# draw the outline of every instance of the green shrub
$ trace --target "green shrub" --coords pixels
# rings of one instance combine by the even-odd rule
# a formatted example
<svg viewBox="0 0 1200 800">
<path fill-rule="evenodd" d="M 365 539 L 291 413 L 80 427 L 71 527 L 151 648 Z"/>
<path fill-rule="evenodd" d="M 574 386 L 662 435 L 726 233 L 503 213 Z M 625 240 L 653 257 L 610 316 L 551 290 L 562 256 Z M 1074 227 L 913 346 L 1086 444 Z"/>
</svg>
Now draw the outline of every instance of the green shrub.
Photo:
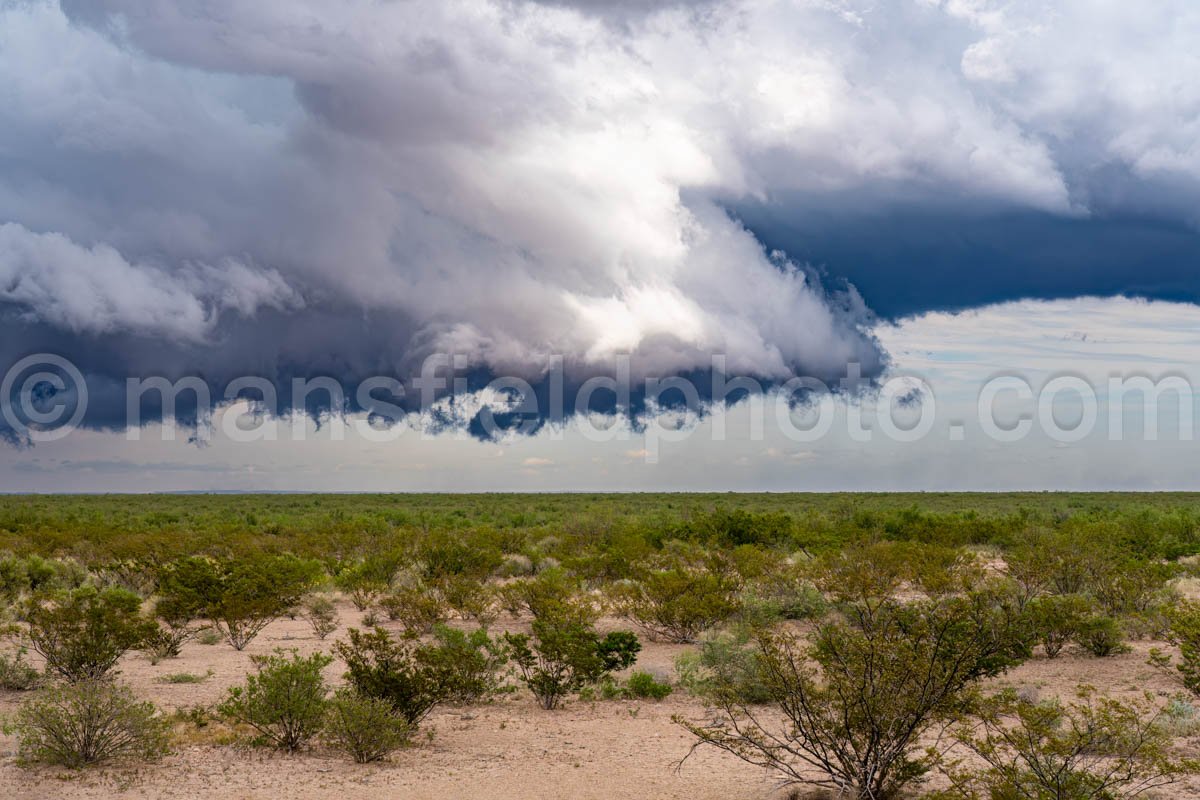
<svg viewBox="0 0 1200 800">
<path fill-rule="evenodd" d="M 1175 608 L 1167 611 L 1169 629 L 1168 640 L 1178 648 L 1179 652 L 1178 662 L 1172 667 L 1171 657 L 1157 648 L 1151 650 L 1150 663 L 1171 673 L 1193 696 L 1200 697 L 1200 603 L 1193 601 L 1183 601 Z"/>
<path fill-rule="evenodd" d="M 30 592 L 43 592 L 63 587 L 55 585 L 59 570 L 55 561 L 50 559 L 46 559 L 35 554 L 24 558 L 23 567 L 27 587 Z"/>
<path fill-rule="evenodd" d="M 740 626 L 733 631 L 706 635 L 700 641 L 696 651 L 684 653 L 676 658 L 675 665 L 678 682 L 692 694 L 710 701 L 719 700 L 747 705 L 764 704 L 772 699 L 770 689 L 764 679 L 758 648 L 753 644 L 750 629 Z"/>
<path fill-rule="evenodd" d="M 171 627 L 163 625 L 155 627 L 142 644 L 142 649 L 149 658 L 152 664 L 157 664 L 164 659 L 176 658 L 181 654 L 183 645 L 189 640 L 196 637 L 200 633 L 200 628 L 184 627 Z"/>
<path fill-rule="evenodd" d="M 187 707 L 177 707 L 171 718 L 173 722 L 179 722 L 195 727 L 197 730 L 207 728 L 214 718 L 212 706 L 200 704 L 195 704 Z"/>
<path fill-rule="evenodd" d="M 906 577 L 913 587 L 931 598 L 965 591 L 978 585 L 984 578 L 985 574 L 982 564 L 975 554 L 958 547 L 926 543 L 906 542 L 895 545 L 904 554 L 907 562 Z"/>
<path fill-rule="evenodd" d="M 407 632 L 418 635 L 430 633 L 437 624 L 445 621 L 448 615 L 448 610 L 440 594 L 420 584 L 400 587 L 379 600 L 379 607 L 391 621 L 399 621 Z"/>
<path fill-rule="evenodd" d="M 203 675 L 185 672 L 163 674 L 158 680 L 159 683 L 172 685 L 193 684 L 198 684 L 204 682 L 213 676 L 214 672 L 210 669 Z"/>
<path fill-rule="evenodd" d="M 534 565 L 532 560 L 528 556 L 521 554 L 510 554 L 505 556 L 503 561 L 496 571 L 496 576 L 500 578 L 508 578 L 528 576 L 534 574 Z"/>
<path fill-rule="evenodd" d="M 29 581 L 26 571 L 26 565 L 24 560 L 6 552 L 0 554 L 0 601 L 8 603 L 16 601 L 23 593 L 29 589 Z"/>
<path fill-rule="evenodd" d="M 396 714 L 391 704 L 387 700 L 364 696 L 354 691 L 342 689 L 329 702 L 324 737 L 331 746 L 350 755 L 356 763 L 367 763 L 380 760 L 403 745 L 411 734 L 411 726 Z"/>
<path fill-rule="evenodd" d="M 43 690 L 20 706 L 14 725 L 21 759 L 28 761 L 57 764 L 73 768 L 119 759 L 157 759 L 167 751 L 168 725 L 150 702 L 139 702 L 128 688 L 105 680 L 85 680 L 74 683 L 55 685 Z"/>
<path fill-rule="evenodd" d="M 327 597 L 317 595 L 306 598 L 301 607 L 301 614 L 311 627 L 318 639 L 323 640 L 339 626 L 336 605 Z"/>
<path fill-rule="evenodd" d="M 1050 595 L 1033 599 L 1026 605 L 1026 613 L 1037 638 L 1042 645 L 1045 656 L 1050 659 L 1057 657 L 1065 645 L 1081 636 L 1084 624 L 1092 616 L 1092 605 L 1086 598 L 1079 595 Z"/>
<path fill-rule="evenodd" d="M 740 509 L 717 508 L 708 514 L 697 516 L 687 522 L 693 536 L 702 541 L 724 547 L 734 547 L 753 544 L 762 545 L 774 544 L 787 539 L 793 531 L 794 521 L 789 515 L 780 513 L 759 514 Z"/>
<path fill-rule="evenodd" d="M 1091 615 L 1080 620 L 1075 636 L 1075 642 L 1086 651 L 1096 657 L 1109 657 L 1131 651 L 1124 641 L 1124 633 L 1118 621 L 1110 617 L 1099 615 Z"/>
<path fill-rule="evenodd" d="M 614 599 L 618 613 L 631 619 L 653 638 L 679 643 L 693 642 L 700 633 L 732 616 L 738 609 L 735 593 L 736 587 L 725 577 L 709 572 L 677 567 L 672 569 L 650 572 L 634 583 L 622 585 L 614 590 Z"/>
<path fill-rule="evenodd" d="M 434 629 L 432 642 L 419 647 L 418 657 L 431 673 L 436 676 L 442 692 L 447 702 L 470 703 L 490 698 L 500 690 L 500 671 L 508 659 L 507 650 L 500 641 L 490 637 L 485 629 L 478 629 L 469 633 L 440 624 Z"/>
<path fill-rule="evenodd" d="M 1160 726 L 1173 738 L 1192 737 L 1200 734 L 1200 711 L 1192 704 L 1180 698 L 1172 698 L 1164 708 Z"/>
<path fill-rule="evenodd" d="M 462 576 L 484 580 L 503 562 L 503 555 L 486 531 L 433 531 L 424 535 L 415 548 L 414 558 L 421 566 L 423 579 L 434 583 L 448 576 Z"/>
<path fill-rule="evenodd" d="M 849 604 L 858 611 L 868 613 L 887 599 L 895 596 L 909 576 L 908 554 L 897 542 L 877 542 L 849 546 L 841 550 L 826 554 L 809 565 L 809 571 L 816 586 L 838 603 Z"/>
<path fill-rule="evenodd" d="M 494 610 L 495 592 L 489 584 L 477 578 L 462 576 L 449 576 L 438 580 L 438 592 L 446 607 L 461 619 L 474 621 L 478 625 L 485 627 L 495 621 L 497 615 Z"/>
<path fill-rule="evenodd" d="M 73 559 L 50 559 L 34 554 L 20 560 L 20 566 L 15 568 L 23 577 L 24 589 L 31 593 L 45 593 L 53 591 L 65 591 L 78 588 L 88 581 L 89 576 L 85 567 Z"/>
<path fill-rule="evenodd" d="M 357 610 L 364 611 L 374 603 L 388 588 L 399 566 L 399 559 L 393 554 L 369 556 L 340 570 L 334 577 L 334 584 L 341 591 L 346 593 Z"/>
<path fill-rule="evenodd" d="M 298 750 L 320 731 L 326 712 L 328 690 L 322 672 L 333 660 L 321 652 L 303 658 L 293 649 L 288 656 L 282 649 L 271 655 L 250 657 L 257 673 L 248 675 L 245 687 L 231 687 L 228 695 L 217 711 L 227 718 L 250 726 L 278 747 L 288 751 Z"/>
<path fill-rule="evenodd" d="M 159 591 L 163 601 L 185 613 L 207 617 L 234 648 L 240 651 L 270 623 L 298 604 L 323 571 L 319 563 L 289 555 L 255 554 L 235 559 L 219 561 L 200 557 L 189 557 L 178 560 L 160 580 Z"/>
<path fill-rule="evenodd" d="M 1022 611 L 1035 599 L 1044 595 L 1049 587 L 1049 579 L 1041 564 L 1025 549 L 1010 550 L 1004 554 L 1004 562 L 1003 573 L 1010 587 L 1010 594 L 1017 608 Z"/>
<path fill-rule="evenodd" d="M 1085 541 L 1069 532 L 1055 532 L 1036 536 L 1025 545 L 1015 549 L 1005 556 L 1011 563 L 1021 562 L 1026 573 L 1038 576 L 1046 591 L 1056 594 L 1081 594 L 1088 591 L 1097 572 L 1110 557 L 1102 553 L 1103 549 L 1097 542 Z"/>
<path fill-rule="evenodd" d="M 762 620 L 776 618 L 795 620 L 817 619 L 828 613 L 829 605 L 821 591 L 806 577 L 802 569 L 796 566 L 789 565 L 749 584 L 739 600 L 742 618 Z"/>
<path fill-rule="evenodd" d="M 143 645 L 156 629 L 156 624 L 141 614 L 141 598 L 126 590 L 115 588 L 99 590 L 90 585 L 50 596 L 40 595 L 30 599 L 24 610 L 30 647 L 45 659 L 47 670 L 71 682 L 102 678 L 110 672 L 124 653 Z"/>
<path fill-rule="evenodd" d="M 664 681 L 660 682 L 651 673 L 639 670 L 631 673 L 625 682 L 625 689 L 629 695 L 635 698 L 661 700 L 670 695 L 672 691 L 670 684 Z"/>
<path fill-rule="evenodd" d="M 359 694 L 387 701 L 398 715 L 413 729 L 437 706 L 469 693 L 479 686 L 464 683 L 464 674 L 439 645 L 424 645 L 412 633 L 396 640 L 380 627 L 368 632 L 352 628 L 348 631 L 348 640 L 335 645 L 336 652 L 347 664 L 346 680 Z M 475 670 L 466 670 L 467 677 L 477 677 Z"/>
<path fill-rule="evenodd" d="M 25 660 L 27 650 L 24 646 L 19 646 L 9 653 L 0 653 L 0 689 L 11 691 L 27 691 L 38 687 L 41 682 L 42 674 Z"/>
<path fill-rule="evenodd" d="M 123 588 L 141 596 L 148 596 L 154 593 L 157 585 L 156 571 L 143 558 L 128 558 L 109 562 L 92 570 L 91 580 L 99 586 Z"/>
<path fill-rule="evenodd" d="M 1170 614 L 1174 609 L 1177 600 L 1172 603 L 1156 604 L 1141 612 L 1133 612 L 1122 619 L 1123 625 L 1128 637 L 1132 639 L 1168 640 L 1171 635 Z"/>
<path fill-rule="evenodd" d="M 187 560 L 169 563 L 159 568 L 156 575 L 156 582 L 160 595 L 154 604 L 154 613 L 161 625 L 146 645 L 152 661 L 179 656 L 185 643 L 209 628 L 207 624 L 196 624 L 208 611 L 210 597 L 206 592 L 215 589 L 215 584 L 199 583 L 190 587 L 180 582 L 187 579 L 187 573 L 191 563 Z M 183 570 L 183 575 L 177 575 L 176 570 Z"/>
<path fill-rule="evenodd" d="M 1089 582 L 1090 593 L 1109 616 L 1118 617 L 1134 614 L 1144 614 L 1157 603 L 1173 599 L 1167 585 L 1181 571 L 1177 565 L 1162 562 L 1137 559 L 1128 559 L 1117 562 L 1107 563 L 1095 571 Z"/>
<path fill-rule="evenodd" d="M 579 700 L 586 702 L 594 702 L 598 700 L 607 700 L 625 699 L 631 696 L 623 686 L 612 675 L 606 675 L 594 684 L 581 687 L 578 693 Z"/>
<path fill-rule="evenodd" d="M 892 597 L 904 586 L 914 589 L 932 598 L 969 591 L 983 580 L 984 572 L 979 559 L 973 554 L 958 547 L 907 541 L 878 541 L 854 544 L 822 556 L 808 567 L 816 586 L 838 602 L 858 605 L 868 615 L 872 606 L 884 599 Z"/>
<path fill-rule="evenodd" d="M 979 680 L 999 673 L 1019 660 L 1007 616 L 990 605 L 990 599 L 972 596 L 903 603 L 887 599 L 872 603 L 871 611 L 848 615 L 849 620 L 869 620 L 869 626 L 835 619 L 819 626 L 804 643 L 787 634 L 760 630 L 756 636 L 761 677 L 782 720 L 758 713 L 730 694 L 716 693 L 714 702 L 724 717 L 715 723 L 699 724 L 677 720 L 699 739 L 694 747 L 715 746 L 746 761 L 781 773 L 786 781 L 807 784 L 861 798 L 893 798 L 933 767 L 934 755 L 925 746 L 924 735 L 962 711 L 964 697 Z"/>
<path fill-rule="evenodd" d="M 368 633 L 351 628 L 348 641 L 335 644 L 336 651 L 347 663 L 346 679 L 363 695 L 386 699 L 413 728 L 437 705 L 448 703 L 471 703 L 489 698 L 502 689 L 499 672 L 507 660 L 507 653 L 501 642 L 490 637 L 484 628 L 468 632 L 440 625 L 434 629 L 431 641 L 423 642 L 410 633 L 397 640 L 378 627 Z"/>
<path fill-rule="evenodd" d="M 203 628 L 196 636 L 195 641 L 199 644 L 209 646 L 214 646 L 220 644 L 224 639 L 221 633 L 213 627 Z"/>
<path fill-rule="evenodd" d="M 1153 702 L 1150 695 L 1130 703 L 1096 695 L 1091 687 L 1081 687 L 1074 702 L 1064 703 L 1057 700 L 1039 703 L 1023 700 L 1011 692 L 991 698 L 980 706 L 978 720 L 956 731 L 957 741 L 987 765 L 984 770 L 965 769 L 960 761 L 947 770 L 954 788 L 942 796 L 972 799 L 982 796 L 1006 800 L 1057 798 L 1068 800 L 1116 800 L 1135 797 L 1174 784 L 1180 777 L 1197 771 L 1197 762 L 1172 756 L 1170 734 L 1160 721 L 1165 714 Z"/>
<path fill-rule="evenodd" d="M 162 565 L 157 571 L 157 588 L 158 598 L 155 604 L 155 615 L 171 627 L 183 627 L 204 616 L 209 610 L 212 596 L 219 590 L 220 578 L 215 564 L 208 559 L 197 557 L 185 557 Z"/>
<path fill-rule="evenodd" d="M 722 575 L 741 585 L 754 581 L 760 581 L 779 572 L 784 563 L 779 553 L 751 544 L 743 544 L 730 549 L 718 549 L 705 552 L 705 558 L 697 564 L 714 573 Z"/>
<path fill-rule="evenodd" d="M 505 637 L 522 680 L 545 710 L 553 710 L 566 695 L 598 681 L 611 672 L 629 667 L 634 663 L 640 644 L 634 634 L 626 631 L 611 632 L 602 639 L 588 620 L 577 615 L 541 615 L 532 621 L 532 635 L 507 633 Z"/>
<path fill-rule="evenodd" d="M 655 548 L 639 531 L 633 530 L 607 531 L 603 538 L 590 535 L 574 542 L 562 551 L 563 564 L 587 582 L 608 583 L 632 577 L 637 567 L 653 555 Z M 545 568 L 545 561 L 554 561 L 547 559 L 539 565 L 539 572 Z"/>
<path fill-rule="evenodd" d="M 497 591 L 497 598 L 502 608 L 514 617 L 525 615 L 530 615 L 535 617 L 553 613 L 568 605 L 583 605 L 575 602 L 580 589 L 578 581 L 561 567 L 542 571 L 535 577 L 515 580 L 501 586 Z"/>
</svg>

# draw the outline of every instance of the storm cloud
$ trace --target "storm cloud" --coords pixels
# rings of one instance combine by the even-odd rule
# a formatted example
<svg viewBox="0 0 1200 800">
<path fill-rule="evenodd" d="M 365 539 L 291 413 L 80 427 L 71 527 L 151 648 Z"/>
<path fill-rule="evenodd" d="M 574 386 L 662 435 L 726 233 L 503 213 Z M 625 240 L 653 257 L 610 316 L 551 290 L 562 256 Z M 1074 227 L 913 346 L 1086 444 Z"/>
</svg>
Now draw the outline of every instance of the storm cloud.
<svg viewBox="0 0 1200 800">
<path fill-rule="evenodd" d="M 474 376 L 514 375 L 540 386 L 550 357 L 561 356 L 572 383 L 612 372 L 615 359 L 628 354 L 636 376 L 703 373 L 723 353 L 727 372 L 773 384 L 801 374 L 835 382 L 852 362 L 878 376 L 888 361 L 871 331 L 876 314 L 897 315 L 1026 295 L 1132 291 L 1176 297 L 1195 291 L 1195 210 L 1200 177 L 1200 86 L 1193 80 L 1200 20 L 1192 5 L 949 2 L 606 2 L 216 0 L 153 4 L 131 0 L 0 3 L 0 358 L 47 350 L 71 357 L 97 385 L 119 387 L 127 376 L 197 374 L 216 385 L 232 375 L 331 376 L 348 383 L 379 373 L 408 378 L 430 352 L 461 353 Z M 1145 240 L 1115 234 L 1099 281 L 1077 249 L 1052 246 L 1058 233 L 1117 218 L 1180 232 L 1160 273 L 1118 255 Z M 1062 268 L 1053 288 L 1007 275 L 998 250 L 1040 253 L 1025 272 Z M 89 410 L 94 425 L 118 426 L 125 407 L 114 396 Z M 955 237 L 961 221 L 987 234 Z M 1014 218 L 1039 221 L 1025 228 L 999 225 Z"/>
</svg>

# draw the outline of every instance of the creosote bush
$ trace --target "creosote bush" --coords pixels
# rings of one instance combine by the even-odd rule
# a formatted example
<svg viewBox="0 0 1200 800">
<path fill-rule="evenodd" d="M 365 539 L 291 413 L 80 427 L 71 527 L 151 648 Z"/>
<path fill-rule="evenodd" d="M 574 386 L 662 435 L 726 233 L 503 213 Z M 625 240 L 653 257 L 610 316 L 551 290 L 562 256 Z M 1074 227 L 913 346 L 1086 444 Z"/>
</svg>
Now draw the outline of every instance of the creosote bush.
<svg viewBox="0 0 1200 800">
<path fill-rule="evenodd" d="M 1057 657 L 1065 645 L 1079 638 L 1083 632 L 1084 624 L 1092 615 L 1093 604 L 1086 598 L 1080 595 L 1049 595 L 1042 597 L 1038 597 L 1026 603 L 1025 610 L 1036 637 L 1042 645 L 1044 656 L 1052 659 Z"/>
<path fill-rule="evenodd" d="M 13 727 L 18 739 L 20 756 L 24 761 L 54 764 L 75 768 L 116 760 L 155 760 L 167 752 L 168 725 L 151 703 L 138 701 L 128 688 L 107 680 L 83 680 L 73 683 L 55 685 L 40 691 L 20 707 Z"/>
<path fill-rule="evenodd" d="M 541 615 L 532 621 L 532 635 L 508 633 L 504 638 L 510 648 L 511 658 L 518 670 L 520 677 L 544 709 L 553 710 L 566 695 L 598 681 L 612 672 L 633 665 L 641 645 L 633 633 L 626 631 L 611 632 L 602 637 L 597 633 L 585 611 L 573 614 L 564 610 L 558 613 Z"/>
<path fill-rule="evenodd" d="M 320 595 L 314 595 L 305 599 L 301 607 L 301 615 L 310 625 L 318 639 L 323 640 L 339 626 L 336 605 L 327 597 Z"/>
<path fill-rule="evenodd" d="M 399 587 L 381 598 L 378 602 L 379 607 L 391 621 L 399 621 L 408 633 L 419 635 L 430 633 L 434 627 L 448 618 L 449 610 L 440 594 L 428 587 L 418 583 Z"/>
<path fill-rule="evenodd" d="M 148 596 L 154 593 L 157 583 L 157 576 L 152 559 L 128 558 L 112 561 L 92 567 L 80 583 L 89 581 L 102 588 L 111 587 L 123 588 L 141 596 Z"/>
<path fill-rule="evenodd" d="M 0 600 L 14 602 L 25 594 L 34 594 L 68 590 L 80 587 L 89 578 L 86 569 L 78 562 L 72 559 L 46 558 L 36 553 L 20 557 L 5 553 L 0 555 Z"/>
<path fill-rule="evenodd" d="M 155 628 L 142 643 L 141 648 L 148 657 L 152 664 L 156 664 L 165 659 L 176 658 L 181 655 L 183 646 L 187 641 L 196 637 L 199 633 L 199 629 L 173 627 L 162 625 Z"/>
<path fill-rule="evenodd" d="M 679 684 L 692 694 L 706 700 L 752 705 L 768 703 L 772 698 L 770 688 L 765 681 L 760 662 L 760 650 L 755 644 L 752 629 L 745 626 L 738 626 L 729 631 L 710 632 L 700 639 L 696 650 L 680 654 L 675 661 L 675 669 Z"/>
<path fill-rule="evenodd" d="M 660 700 L 664 699 L 672 693 L 672 688 L 670 684 L 664 681 L 660 681 L 652 674 L 645 671 L 638 670 L 631 673 L 626 680 L 624 687 L 625 693 L 634 698 Z"/>
<path fill-rule="evenodd" d="M 497 615 L 495 609 L 496 593 L 492 586 L 484 580 L 467 576 L 447 576 L 437 581 L 437 590 L 447 609 L 451 611 L 460 619 L 472 621 L 485 628 L 495 621 Z"/>
<path fill-rule="evenodd" d="M 153 661 L 178 657 L 184 644 L 209 629 L 209 625 L 197 622 L 208 610 L 209 597 L 205 593 L 209 586 L 197 585 L 189 588 L 180 584 L 175 573 L 175 569 L 183 569 L 185 578 L 190 563 L 185 560 L 164 565 L 157 570 L 156 583 L 161 593 L 154 605 L 154 614 L 160 623 L 158 629 L 148 640 L 146 648 Z"/>
<path fill-rule="evenodd" d="M 9 652 L 0 652 L 0 689 L 11 691 L 27 691 L 38 687 L 42 681 L 42 673 L 29 663 L 26 659 L 27 649 L 23 646 L 18 646 Z"/>
<path fill-rule="evenodd" d="M 368 763 L 380 760 L 405 744 L 411 734 L 412 728 L 405 720 L 396 714 L 390 702 L 380 698 L 364 696 L 353 690 L 342 689 L 330 700 L 325 725 L 324 738 L 331 746 L 350 755 L 356 763 Z"/>
<path fill-rule="evenodd" d="M 816 586 L 838 603 L 855 605 L 859 613 L 870 614 L 874 607 L 881 605 L 896 595 L 910 575 L 906 549 L 901 543 L 887 542 L 876 542 L 865 544 L 855 544 L 841 550 L 827 553 L 809 565 L 809 572 Z"/>
<path fill-rule="evenodd" d="M 1109 616 L 1116 617 L 1137 614 L 1144 614 L 1161 602 L 1174 602 L 1177 598 L 1168 587 L 1168 582 L 1179 574 L 1180 568 L 1176 564 L 1128 558 L 1111 558 L 1093 570 L 1090 582 L 1090 593 Z"/>
<path fill-rule="evenodd" d="M 434 630 L 431 642 L 423 645 L 419 650 L 419 658 L 440 683 L 447 702 L 463 704 L 488 700 L 501 691 L 500 671 L 508 661 L 508 652 L 502 641 L 493 638 L 482 628 L 467 632 L 440 624 Z"/>
<path fill-rule="evenodd" d="M 998 674 L 1019 660 L 1021 648 L 1006 616 L 986 596 L 950 597 L 905 603 L 885 598 L 840 620 L 825 621 L 804 642 L 787 633 L 766 630 L 756 633 L 760 676 L 773 706 L 766 714 L 739 699 L 736 692 L 714 691 L 714 704 L 723 712 L 720 724 L 702 724 L 676 719 L 699 739 L 694 747 L 715 746 L 748 762 L 775 770 L 789 782 L 813 785 L 865 800 L 889 800 L 923 777 L 935 763 L 922 738 L 961 713 L 964 701 L 978 680 Z"/>
<path fill-rule="evenodd" d="M 424 643 L 410 633 L 395 639 L 380 627 L 366 632 L 350 628 L 347 640 L 335 644 L 336 653 L 347 663 L 346 681 L 361 695 L 386 700 L 396 713 L 413 729 L 438 705 L 483 699 L 498 690 L 497 672 L 504 663 L 504 654 L 498 643 L 481 630 L 469 634 L 449 628 L 437 628 L 433 642 Z"/>
<path fill-rule="evenodd" d="M 242 650 L 267 625 L 296 606 L 323 572 L 320 563 L 287 555 L 253 554 L 232 559 L 217 560 L 195 556 L 178 559 L 160 580 L 159 590 L 162 601 L 193 615 L 207 617 L 235 649 Z"/>
<path fill-rule="evenodd" d="M 370 555 L 361 560 L 344 567 L 334 576 L 334 585 L 347 595 L 358 611 L 365 611 L 382 595 L 387 591 L 400 563 L 399 557 L 394 554 Z"/>
<path fill-rule="evenodd" d="M 676 643 L 691 643 L 702 632 L 732 616 L 738 609 L 736 598 L 737 587 L 728 577 L 705 570 L 694 570 L 683 567 L 648 572 L 637 581 L 621 585 L 614 589 L 613 598 L 617 612 L 633 621 L 653 638 Z"/>
<path fill-rule="evenodd" d="M 824 596 L 809 579 L 804 564 L 785 563 L 748 583 L 738 600 L 741 618 L 749 620 L 767 620 L 778 619 L 799 620 L 818 619 L 828 613 L 829 605 Z"/>
<path fill-rule="evenodd" d="M 1171 734 L 1162 721 L 1165 714 L 1149 695 L 1133 701 L 1122 701 L 1097 695 L 1092 687 L 1079 687 L 1075 700 L 1065 703 L 1056 699 L 1038 703 L 1023 699 L 1010 690 L 980 703 L 976 719 L 957 728 L 954 738 L 987 766 L 979 771 L 961 759 L 945 769 L 953 787 L 937 797 L 970 800 L 983 797 L 1001 800 L 1123 800 L 1169 786 L 1200 767 L 1200 761 L 1180 758 L 1171 752 Z"/>
<path fill-rule="evenodd" d="M 295 751 L 301 748 L 320 731 L 325 718 L 329 688 L 321 671 L 333 661 L 330 656 L 320 653 L 302 658 L 296 651 L 277 650 L 271 655 L 250 657 L 257 672 L 248 675 L 245 686 L 230 688 L 228 695 L 218 708 L 220 714 L 234 721 L 250 726 L 276 746 L 287 751 Z"/>
<path fill-rule="evenodd" d="M 551 568 L 540 573 L 536 576 L 514 580 L 499 587 L 497 591 L 497 598 L 500 605 L 506 612 L 515 617 L 529 615 L 536 617 L 552 613 L 567 605 L 583 606 L 575 600 L 580 591 L 579 581 L 563 568 Z"/>
<path fill-rule="evenodd" d="M 1179 649 L 1178 661 L 1173 662 L 1171 656 L 1156 648 L 1151 650 L 1150 663 L 1168 672 L 1180 682 L 1186 690 L 1196 697 L 1200 697 L 1200 603 L 1193 601 L 1185 601 L 1167 612 L 1169 628 L 1168 640 Z"/>
<path fill-rule="evenodd" d="M 496 576 L 502 578 L 508 578 L 528 576 L 534 573 L 534 565 L 532 560 L 528 556 L 521 554 L 508 554 L 496 571 Z"/>
<path fill-rule="evenodd" d="M 348 632 L 348 640 L 335 643 L 335 650 L 347 665 L 346 679 L 352 687 L 362 695 L 381 699 L 389 703 L 396 713 L 414 728 L 439 704 L 447 701 L 446 692 L 436 683 L 436 677 L 419 658 L 420 643 L 415 636 L 408 635 L 396 640 L 380 627 L 367 632 L 351 628 Z"/>
<path fill-rule="evenodd" d="M 1093 614 L 1080 620 L 1074 638 L 1076 643 L 1087 652 L 1096 657 L 1109 657 L 1129 652 L 1131 648 L 1124 643 L 1124 632 L 1118 620 L 1100 614 Z"/>
<path fill-rule="evenodd" d="M 141 597 L 126 590 L 117 588 L 98 589 L 93 586 L 83 586 L 78 589 L 30 598 L 24 611 L 30 648 L 45 659 L 47 671 L 70 682 L 99 679 L 107 675 L 125 652 L 142 646 L 157 629 L 155 623 L 141 614 Z"/>
</svg>

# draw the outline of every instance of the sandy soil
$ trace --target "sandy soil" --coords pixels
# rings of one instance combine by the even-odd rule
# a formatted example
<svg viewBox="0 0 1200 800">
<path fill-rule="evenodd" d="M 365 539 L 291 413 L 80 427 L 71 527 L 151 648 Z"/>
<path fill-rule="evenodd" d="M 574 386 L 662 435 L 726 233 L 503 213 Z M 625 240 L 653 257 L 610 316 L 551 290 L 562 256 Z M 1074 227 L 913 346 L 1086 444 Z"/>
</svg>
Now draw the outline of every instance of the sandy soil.
<svg viewBox="0 0 1200 800">
<path fill-rule="evenodd" d="M 539 709 L 524 689 L 490 704 L 435 712 L 422 728 L 431 734 L 379 764 L 357 766 L 338 754 L 318 750 L 288 757 L 266 749 L 213 743 L 216 732 L 189 733 L 160 764 L 135 767 L 113 767 L 76 772 L 15 764 L 15 738 L 0 734 L 0 798 L 23 800 L 94 798 L 219 798 L 231 800 L 302 798 L 441 800 L 485 797 L 491 800 L 536 800 L 544 798 L 677 798 L 689 800 L 757 800 L 786 797 L 770 774 L 716 751 L 701 751 L 676 770 L 692 739 L 670 720 L 674 713 L 704 720 L 703 704 L 679 692 L 664 701 L 573 701 L 554 713 Z M 225 645 L 188 644 L 180 658 L 152 665 L 138 653 L 124 659 L 120 676 L 140 695 L 168 710 L 215 702 L 250 669 L 249 656 L 283 646 L 306 652 L 328 649 L 345 628 L 318 642 L 304 620 L 281 620 L 268 627 L 243 653 Z M 1037 691 L 1042 696 L 1068 694 L 1082 681 L 1116 695 L 1152 691 L 1173 692 L 1170 682 L 1145 663 L 1150 643 L 1135 643 L 1133 653 L 1104 660 L 1066 654 L 1055 660 L 1036 659 L 1003 677 L 1001 683 Z M 670 675 L 674 658 L 687 647 L 646 642 L 637 667 Z M 213 675 L 199 684 L 164 684 L 161 676 L 183 672 L 203 675 L 211 669 Z M 1200 798 L 1200 780 L 1173 787 L 1165 797 Z M 11 715 L 22 695 L 0 692 L 0 714 Z M 358 614 L 349 605 L 340 609 L 345 624 L 358 624 Z M 343 666 L 336 662 L 327 669 L 331 682 L 338 682 Z"/>
</svg>

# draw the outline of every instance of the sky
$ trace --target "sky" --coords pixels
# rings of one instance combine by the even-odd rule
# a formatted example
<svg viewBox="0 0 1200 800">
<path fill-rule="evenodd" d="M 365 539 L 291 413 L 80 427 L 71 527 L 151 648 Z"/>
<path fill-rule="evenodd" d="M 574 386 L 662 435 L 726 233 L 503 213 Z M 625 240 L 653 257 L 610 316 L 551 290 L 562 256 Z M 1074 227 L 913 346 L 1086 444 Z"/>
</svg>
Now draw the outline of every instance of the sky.
<svg viewBox="0 0 1200 800">
<path fill-rule="evenodd" d="M 632 0 L 255 0 L 0 0 L 0 491 L 1200 489 L 1190 467 L 1200 335 L 1200 12 L 1196 4 L 1006 0 L 695 0 L 675 3 Z"/>
</svg>

